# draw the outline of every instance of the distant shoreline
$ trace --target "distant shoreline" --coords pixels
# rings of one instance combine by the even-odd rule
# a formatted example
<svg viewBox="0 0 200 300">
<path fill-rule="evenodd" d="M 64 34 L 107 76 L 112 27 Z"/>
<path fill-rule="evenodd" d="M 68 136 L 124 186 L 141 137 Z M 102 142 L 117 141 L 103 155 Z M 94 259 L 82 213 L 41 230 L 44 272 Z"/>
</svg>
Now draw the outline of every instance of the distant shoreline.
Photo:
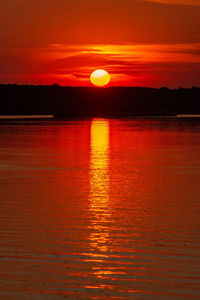
<svg viewBox="0 0 200 300">
<path fill-rule="evenodd" d="M 188 121 L 191 120 L 196 120 L 200 121 L 200 115 L 181 115 L 173 116 L 169 115 L 169 116 L 165 115 L 165 116 L 160 115 L 154 116 L 155 115 L 149 116 L 151 115 L 145 116 L 144 115 L 138 116 L 108 116 L 88 117 L 71 117 L 63 118 L 65 117 L 60 118 L 56 118 L 52 115 L 17 115 L 19 116 L 13 115 L 4 116 L 6 115 L 0 115 L 0 124 L 10 123 L 11 124 L 15 124 L 21 122 L 26 122 L 27 124 L 34 121 L 41 122 L 46 122 L 44 121 L 53 122 L 63 122 L 73 120 L 90 120 L 95 118 L 104 119 L 122 119 L 120 120 L 127 119 L 138 119 L 142 120 L 146 119 L 146 120 L 150 119 L 165 120 L 183 120 L 183 119 Z"/>
<path fill-rule="evenodd" d="M 26 116 L 33 116 L 28 118 L 40 119 L 56 117 L 54 119 L 83 118 L 101 117 L 110 118 L 114 117 L 118 118 L 131 117 L 166 117 L 191 118 L 199 118 L 200 112 L 200 88 L 196 87 L 191 88 L 169 89 L 165 87 L 158 89 L 154 88 L 126 87 L 111 87 L 105 88 L 83 87 L 60 87 L 59 85 L 45 86 L 19 85 L 4 85 L 0 84 L 0 116 L 18 116 L 17 119 Z"/>
<path fill-rule="evenodd" d="M 37 119 L 35 120 L 40 119 L 52 119 L 55 117 L 52 115 L 0 115 L 0 120 L 22 120 Z"/>
</svg>

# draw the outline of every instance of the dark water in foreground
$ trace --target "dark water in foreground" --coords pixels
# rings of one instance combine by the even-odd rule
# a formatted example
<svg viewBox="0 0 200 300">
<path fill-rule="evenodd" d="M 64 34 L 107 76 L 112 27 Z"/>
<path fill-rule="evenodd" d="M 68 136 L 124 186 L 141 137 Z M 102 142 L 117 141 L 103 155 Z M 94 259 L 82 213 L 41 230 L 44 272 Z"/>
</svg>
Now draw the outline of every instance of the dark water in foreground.
<svg viewBox="0 0 200 300">
<path fill-rule="evenodd" d="M 200 293 L 200 123 L 173 119 L 153 120 L 115 120 L 95 119 L 90 121 L 42 122 L 17 123 L 0 125 L 0 299 L 4 300 L 105 299 L 199 299 Z"/>
</svg>

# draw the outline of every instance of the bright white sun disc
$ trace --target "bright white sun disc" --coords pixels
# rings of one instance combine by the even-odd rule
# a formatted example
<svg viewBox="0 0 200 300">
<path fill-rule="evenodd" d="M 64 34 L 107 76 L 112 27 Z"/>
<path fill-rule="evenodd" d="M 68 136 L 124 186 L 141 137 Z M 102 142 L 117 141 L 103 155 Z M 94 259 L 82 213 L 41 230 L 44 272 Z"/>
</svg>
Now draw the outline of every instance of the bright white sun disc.
<svg viewBox="0 0 200 300">
<path fill-rule="evenodd" d="M 104 70 L 100 69 L 98 70 L 96 70 L 92 73 L 90 77 L 90 81 L 91 81 L 93 85 L 101 87 L 106 86 L 110 81 L 110 76 L 108 72 Z"/>
</svg>

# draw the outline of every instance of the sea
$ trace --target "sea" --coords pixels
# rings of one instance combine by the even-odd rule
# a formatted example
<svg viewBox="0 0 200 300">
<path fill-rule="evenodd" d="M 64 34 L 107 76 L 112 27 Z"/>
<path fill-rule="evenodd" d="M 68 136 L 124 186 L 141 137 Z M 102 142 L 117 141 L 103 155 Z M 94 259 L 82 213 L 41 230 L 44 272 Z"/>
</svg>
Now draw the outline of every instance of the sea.
<svg viewBox="0 0 200 300">
<path fill-rule="evenodd" d="M 200 299 L 200 121 L 195 119 L 167 118 L 140 118 L 112 119 L 100 118 L 77 120 L 21 120 L 0 122 L 0 300 L 6 300 L 86 300 L 128 299 L 157 300 Z"/>
</svg>

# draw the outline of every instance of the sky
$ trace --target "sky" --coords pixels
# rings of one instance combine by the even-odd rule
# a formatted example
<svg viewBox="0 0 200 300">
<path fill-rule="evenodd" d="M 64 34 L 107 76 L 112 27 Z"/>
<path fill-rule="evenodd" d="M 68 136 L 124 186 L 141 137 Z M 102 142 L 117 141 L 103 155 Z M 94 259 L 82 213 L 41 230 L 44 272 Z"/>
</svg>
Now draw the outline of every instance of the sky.
<svg viewBox="0 0 200 300">
<path fill-rule="evenodd" d="M 0 0 L 0 83 L 39 84 L 55 84 L 77 86 L 90 86 L 89 76 L 96 69 L 105 69 L 110 73 L 111 77 L 110 85 L 117 86 L 140 86 L 159 87 L 166 86 L 172 88 L 183 87 L 200 86 L 200 0 L 155 0 L 149 1 L 135 0 L 22 0 Z"/>
</svg>

